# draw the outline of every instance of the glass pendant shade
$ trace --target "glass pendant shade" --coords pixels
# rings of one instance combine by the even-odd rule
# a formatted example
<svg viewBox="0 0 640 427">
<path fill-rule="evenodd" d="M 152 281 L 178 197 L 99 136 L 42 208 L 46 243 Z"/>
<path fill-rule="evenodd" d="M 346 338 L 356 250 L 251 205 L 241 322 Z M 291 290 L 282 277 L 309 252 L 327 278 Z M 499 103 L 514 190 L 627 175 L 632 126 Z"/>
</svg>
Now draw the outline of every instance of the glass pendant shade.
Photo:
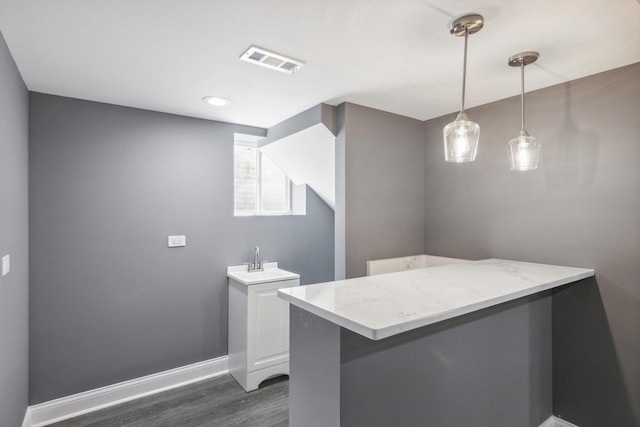
<svg viewBox="0 0 640 427">
<path fill-rule="evenodd" d="M 480 126 L 476 123 L 469 120 L 465 112 L 466 67 L 467 61 L 467 54 L 468 36 L 477 32 L 484 26 L 484 19 L 481 15 L 475 14 L 470 14 L 458 18 L 451 22 L 450 33 L 457 37 L 464 36 L 464 48 L 462 82 L 462 92 L 460 112 L 454 122 L 448 124 L 443 130 L 445 157 L 446 161 L 455 163 L 470 162 L 475 161 L 477 150 L 480 132 Z"/>
<path fill-rule="evenodd" d="M 537 169 L 541 143 L 534 137 L 522 134 L 508 142 L 508 147 L 511 169 L 517 171 L 524 171 Z"/>
<path fill-rule="evenodd" d="M 539 56 L 538 52 L 528 51 L 515 54 L 508 59 L 508 65 L 512 67 L 519 67 L 521 72 L 521 130 L 518 136 L 507 143 L 510 161 L 510 169 L 516 171 L 525 171 L 537 169 L 541 145 L 537 138 L 529 136 L 525 129 L 525 111 L 524 70 L 525 66 L 535 62 Z"/>
<path fill-rule="evenodd" d="M 465 113 L 460 113 L 454 122 L 448 124 L 443 130 L 445 154 L 445 160 L 448 162 L 469 162 L 474 161 L 476 156 L 480 132 L 480 126 L 476 123 L 468 120 Z"/>
</svg>

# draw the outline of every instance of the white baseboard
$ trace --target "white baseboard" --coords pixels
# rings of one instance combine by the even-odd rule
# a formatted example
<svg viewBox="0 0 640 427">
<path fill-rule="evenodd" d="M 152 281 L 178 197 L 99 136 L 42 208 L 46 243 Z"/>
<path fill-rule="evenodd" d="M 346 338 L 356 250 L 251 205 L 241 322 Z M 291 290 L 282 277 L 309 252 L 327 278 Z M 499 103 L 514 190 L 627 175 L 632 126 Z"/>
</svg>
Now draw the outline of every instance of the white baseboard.
<svg viewBox="0 0 640 427">
<path fill-rule="evenodd" d="M 135 379 L 84 392 L 54 400 L 30 406 L 27 410 L 23 427 L 42 427 L 69 418 L 132 400 L 220 375 L 228 372 L 228 355 L 218 358 L 196 363 Z"/>
<path fill-rule="evenodd" d="M 96 389 L 31 406 L 26 409 L 22 427 L 41 427 L 70 418 L 125 402 L 224 374 L 228 372 L 228 355 L 218 358 L 200 362 Z M 578 427 L 578 426 L 555 416 L 551 416 L 538 427 Z"/>
<path fill-rule="evenodd" d="M 23 427 L 30 427 L 31 425 L 31 412 L 30 407 L 27 407 L 23 421 L 22 426 Z"/>
<path fill-rule="evenodd" d="M 578 426 L 569 422 L 554 416 L 550 416 L 549 418 L 542 423 L 539 427 L 578 427 Z"/>
</svg>

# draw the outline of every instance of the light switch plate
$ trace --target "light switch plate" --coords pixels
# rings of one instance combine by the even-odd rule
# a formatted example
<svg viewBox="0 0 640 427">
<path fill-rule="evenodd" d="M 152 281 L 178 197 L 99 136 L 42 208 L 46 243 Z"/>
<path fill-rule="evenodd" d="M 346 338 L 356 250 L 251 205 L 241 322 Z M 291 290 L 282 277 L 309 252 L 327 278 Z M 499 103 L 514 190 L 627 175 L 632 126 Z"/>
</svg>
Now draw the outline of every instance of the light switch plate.
<svg viewBox="0 0 640 427">
<path fill-rule="evenodd" d="M 6 255 L 2 257 L 2 276 L 4 276 L 8 274 L 10 270 L 10 255 Z"/>
<path fill-rule="evenodd" d="M 182 247 L 186 246 L 186 236 L 182 235 L 177 235 L 175 236 L 168 236 L 168 247 Z"/>
</svg>

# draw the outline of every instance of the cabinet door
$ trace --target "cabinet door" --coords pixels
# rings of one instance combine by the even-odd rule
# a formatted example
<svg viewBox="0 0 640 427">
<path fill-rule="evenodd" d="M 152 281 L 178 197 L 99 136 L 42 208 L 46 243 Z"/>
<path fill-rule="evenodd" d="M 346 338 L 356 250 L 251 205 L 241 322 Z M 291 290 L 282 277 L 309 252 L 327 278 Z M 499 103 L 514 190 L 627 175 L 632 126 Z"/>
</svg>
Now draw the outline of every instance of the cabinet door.
<svg viewBox="0 0 640 427">
<path fill-rule="evenodd" d="M 250 333 L 255 339 L 249 339 L 249 355 L 248 364 L 256 369 L 288 361 L 289 341 L 289 303 L 277 297 L 277 288 L 296 286 L 300 283 L 296 280 L 282 282 L 271 283 L 263 285 L 252 286 L 250 290 L 250 307 L 254 304 L 255 310 L 249 310 Z"/>
</svg>

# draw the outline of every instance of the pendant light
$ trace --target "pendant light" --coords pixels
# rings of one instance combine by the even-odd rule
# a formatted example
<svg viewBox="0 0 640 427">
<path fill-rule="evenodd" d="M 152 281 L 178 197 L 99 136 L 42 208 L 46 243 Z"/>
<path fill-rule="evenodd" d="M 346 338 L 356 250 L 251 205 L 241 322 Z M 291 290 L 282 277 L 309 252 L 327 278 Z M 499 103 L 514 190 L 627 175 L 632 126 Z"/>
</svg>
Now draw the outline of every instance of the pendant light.
<svg viewBox="0 0 640 427">
<path fill-rule="evenodd" d="M 521 120 L 522 126 L 519 135 L 508 143 L 508 148 L 511 170 L 522 171 L 537 169 L 541 143 L 534 137 L 529 136 L 525 128 L 525 112 L 524 89 L 524 67 L 536 61 L 540 55 L 536 52 L 522 52 L 510 57 L 507 64 L 512 67 L 520 67 L 521 71 Z"/>
<path fill-rule="evenodd" d="M 477 32 L 483 27 L 484 23 L 483 16 L 476 14 L 471 14 L 455 19 L 450 26 L 450 33 L 457 37 L 464 36 L 464 55 L 461 110 L 454 122 L 451 123 L 444 127 L 443 131 L 445 154 L 445 160 L 449 162 L 467 162 L 474 161 L 476 156 L 480 130 L 479 125 L 469 120 L 465 112 L 465 95 L 466 73 L 467 54 L 468 36 Z"/>
</svg>

